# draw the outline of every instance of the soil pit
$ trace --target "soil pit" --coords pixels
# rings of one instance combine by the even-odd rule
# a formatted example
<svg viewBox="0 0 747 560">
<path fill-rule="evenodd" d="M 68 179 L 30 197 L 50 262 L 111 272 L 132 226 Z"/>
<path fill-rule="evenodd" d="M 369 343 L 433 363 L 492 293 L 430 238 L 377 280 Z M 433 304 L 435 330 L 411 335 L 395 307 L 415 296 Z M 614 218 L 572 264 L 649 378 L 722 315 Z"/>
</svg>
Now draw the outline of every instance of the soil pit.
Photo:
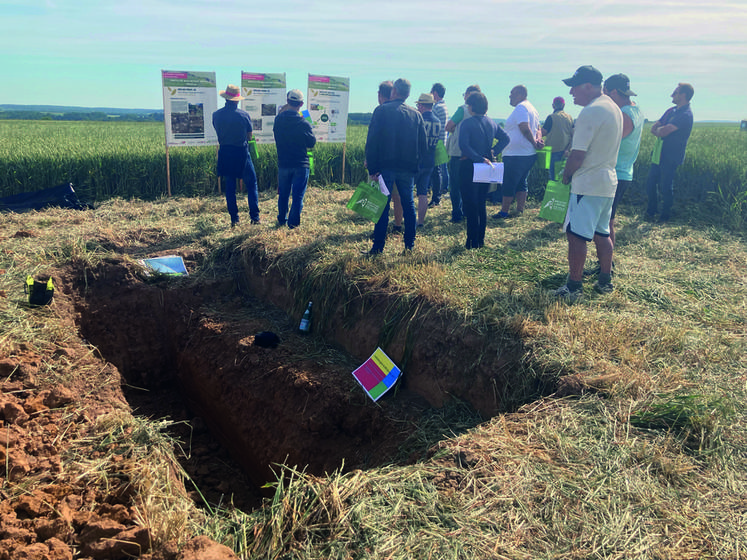
<svg viewBox="0 0 747 560">
<path fill-rule="evenodd" d="M 202 283 L 186 278 L 145 281 L 133 273 L 124 262 L 112 262 L 76 275 L 75 297 L 81 335 L 98 348 L 105 360 L 116 366 L 126 381 L 125 394 L 135 414 L 174 420 L 173 433 L 181 441 L 185 454 L 183 465 L 200 491 L 193 494 L 199 504 L 202 495 L 211 505 L 231 503 L 245 510 L 260 504 L 260 486 L 274 479 L 278 464 L 287 464 L 320 476 L 344 466 L 346 470 L 420 458 L 425 449 L 402 445 L 410 438 L 431 407 L 425 399 L 401 385 L 374 404 L 350 374 L 361 360 L 325 343 L 320 336 L 305 336 L 297 333 L 298 323 L 278 308 L 243 292 L 233 280 Z M 264 348 L 254 344 L 255 333 L 271 330 L 282 339 L 277 348 Z"/>
</svg>

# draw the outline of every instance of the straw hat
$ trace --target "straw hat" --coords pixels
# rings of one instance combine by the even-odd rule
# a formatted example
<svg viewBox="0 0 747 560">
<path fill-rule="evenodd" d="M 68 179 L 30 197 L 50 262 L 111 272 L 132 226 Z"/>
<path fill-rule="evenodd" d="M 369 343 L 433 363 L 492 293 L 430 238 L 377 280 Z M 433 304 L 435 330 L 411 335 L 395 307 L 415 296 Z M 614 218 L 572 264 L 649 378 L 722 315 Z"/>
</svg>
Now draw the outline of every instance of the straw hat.
<svg viewBox="0 0 747 560">
<path fill-rule="evenodd" d="M 245 98 L 240 95 L 240 88 L 234 85 L 229 84 L 224 92 L 223 90 L 218 94 L 222 97 L 230 101 L 239 101 Z"/>
<path fill-rule="evenodd" d="M 435 104 L 435 100 L 432 94 L 426 93 L 421 93 L 417 101 L 418 104 L 431 105 Z"/>
</svg>

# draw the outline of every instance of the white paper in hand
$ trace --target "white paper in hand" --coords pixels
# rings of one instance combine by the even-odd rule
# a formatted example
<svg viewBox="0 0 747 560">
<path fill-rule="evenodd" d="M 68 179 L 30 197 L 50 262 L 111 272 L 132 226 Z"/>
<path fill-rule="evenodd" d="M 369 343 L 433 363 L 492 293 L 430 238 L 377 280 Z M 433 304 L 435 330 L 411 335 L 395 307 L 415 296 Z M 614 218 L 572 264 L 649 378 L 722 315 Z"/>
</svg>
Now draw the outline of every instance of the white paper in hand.
<svg viewBox="0 0 747 560">
<path fill-rule="evenodd" d="M 503 183 L 503 178 L 504 164 L 502 163 L 491 163 L 493 164 L 477 163 L 473 163 L 473 182 L 484 183 Z"/>
<path fill-rule="evenodd" d="M 390 193 L 384 181 L 383 177 L 380 173 L 378 177 L 378 178 L 380 190 L 384 195 L 388 196 L 391 194 Z"/>
</svg>

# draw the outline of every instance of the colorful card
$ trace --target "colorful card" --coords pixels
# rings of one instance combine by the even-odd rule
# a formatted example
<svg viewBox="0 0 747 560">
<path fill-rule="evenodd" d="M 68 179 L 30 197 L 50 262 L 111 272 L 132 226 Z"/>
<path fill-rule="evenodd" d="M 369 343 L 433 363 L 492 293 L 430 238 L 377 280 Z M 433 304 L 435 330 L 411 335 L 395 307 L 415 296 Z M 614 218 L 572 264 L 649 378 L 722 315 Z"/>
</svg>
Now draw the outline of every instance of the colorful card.
<svg viewBox="0 0 747 560">
<path fill-rule="evenodd" d="M 370 358 L 354 371 L 353 375 L 359 383 L 373 400 L 375 402 L 395 384 L 401 373 L 401 371 L 385 353 L 381 348 L 377 348 Z"/>
</svg>

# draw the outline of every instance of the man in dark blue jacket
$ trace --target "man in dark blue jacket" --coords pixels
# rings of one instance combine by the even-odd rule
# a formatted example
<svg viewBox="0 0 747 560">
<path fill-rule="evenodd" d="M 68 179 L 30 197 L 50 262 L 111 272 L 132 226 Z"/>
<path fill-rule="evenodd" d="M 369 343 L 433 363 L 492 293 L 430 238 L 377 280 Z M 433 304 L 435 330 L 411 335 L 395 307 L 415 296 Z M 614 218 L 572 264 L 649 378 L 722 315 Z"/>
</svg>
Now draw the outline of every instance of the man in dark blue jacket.
<svg viewBox="0 0 747 560">
<path fill-rule="evenodd" d="M 287 103 L 286 110 L 281 112 L 274 120 L 273 131 L 276 145 L 278 160 L 278 225 L 287 225 L 291 229 L 299 226 L 303 202 L 310 172 L 308 150 L 317 143 L 310 124 L 299 112 L 304 99 L 301 91 L 294 89 L 287 93 Z M 292 204 L 288 213 L 288 200 L 292 194 Z"/>
<path fill-rule="evenodd" d="M 249 153 L 248 142 L 252 136 L 252 127 L 251 118 L 248 113 L 238 108 L 238 103 L 243 98 L 240 94 L 240 88 L 234 85 L 228 85 L 225 91 L 220 92 L 220 96 L 226 99 L 225 107 L 213 113 L 212 118 L 213 125 L 218 137 L 219 146 L 217 166 L 217 175 L 224 178 L 224 185 L 227 207 L 231 220 L 231 228 L 239 224 L 239 214 L 236 199 L 236 187 L 237 179 L 243 178 L 247 192 L 251 223 L 260 224 L 260 212 L 258 204 L 258 193 L 256 173 Z"/>
<path fill-rule="evenodd" d="M 421 114 L 404 103 L 410 93 L 411 85 L 407 79 L 399 79 L 395 81 L 391 99 L 375 109 L 369 126 L 365 150 L 368 170 L 372 178 L 377 179 L 380 174 L 390 192 L 396 187 L 402 203 L 405 229 L 404 234 L 405 251 L 413 249 L 416 232 L 416 216 L 413 195 L 414 178 L 420 162 L 427 150 L 425 126 Z M 381 253 L 385 245 L 389 213 L 388 203 L 375 227 L 373 246 L 368 254 L 375 255 Z"/>
</svg>

